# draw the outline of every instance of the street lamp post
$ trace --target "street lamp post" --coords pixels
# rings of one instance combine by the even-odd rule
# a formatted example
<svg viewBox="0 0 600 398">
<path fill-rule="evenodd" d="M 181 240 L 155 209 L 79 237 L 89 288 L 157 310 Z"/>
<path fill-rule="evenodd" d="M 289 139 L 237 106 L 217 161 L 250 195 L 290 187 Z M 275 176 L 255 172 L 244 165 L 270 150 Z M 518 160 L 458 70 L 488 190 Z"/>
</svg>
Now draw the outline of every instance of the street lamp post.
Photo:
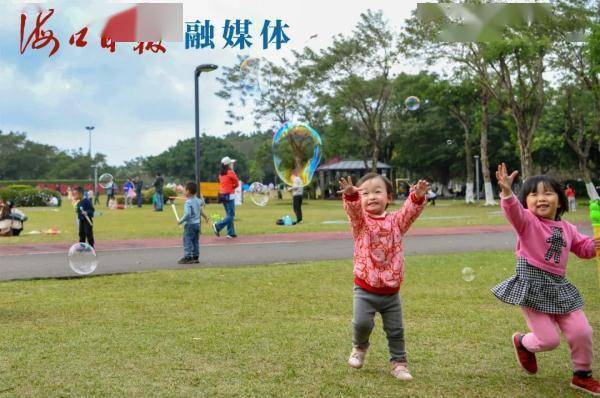
<svg viewBox="0 0 600 398">
<path fill-rule="evenodd" d="M 94 186 L 93 190 L 94 194 L 94 204 L 98 204 L 99 203 L 98 192 L 98 169 L 99 165 L 98 164 L 94 164 L 96 165 L 91 166 L 94 170 Z"/>
<path fill-rule="evenodd" d="M 93 129 L 94 131 L 94 126 L 85 126 L 86 130 L 88 130 L 89 136 L 89 148 L 88 155 L 91 159 L 91 134 Z"/>
<path fill-rule="evenodd" d="M 203 64 L 196 67 L 194 76 L 195 84 L 195 180 L 198 185 L 198 194 L 200 197 L 200 146 L 199 123 L 199 77 L 202 72 L 209 72 L 214 70 L 218 68 L 218 66 L 213 64 Z"/>
<path fill-rule="evenodd" d="M 475 164 L 476 184 L 476 199 L 478 203 L 480 199 L 480 189 L 479 170 L 479 155 L 476 155 L 474 156 L 475 160 Z"/>
</svg>

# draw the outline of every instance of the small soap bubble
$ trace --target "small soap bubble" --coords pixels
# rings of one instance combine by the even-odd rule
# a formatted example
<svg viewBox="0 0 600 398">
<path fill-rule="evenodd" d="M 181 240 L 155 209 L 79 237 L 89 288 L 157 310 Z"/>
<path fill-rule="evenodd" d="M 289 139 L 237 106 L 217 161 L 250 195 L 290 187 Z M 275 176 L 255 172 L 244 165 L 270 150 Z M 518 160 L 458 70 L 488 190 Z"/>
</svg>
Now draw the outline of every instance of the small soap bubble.
<svg viewBox="0 0 600 398">
<path fill-rule="evenodd" d="M 473 269 L 469 267 L 464 267 L 461 272 L 463 280 L 470 282 L 474 280 L 475 278 L 475 273 Z"/>
</svg>

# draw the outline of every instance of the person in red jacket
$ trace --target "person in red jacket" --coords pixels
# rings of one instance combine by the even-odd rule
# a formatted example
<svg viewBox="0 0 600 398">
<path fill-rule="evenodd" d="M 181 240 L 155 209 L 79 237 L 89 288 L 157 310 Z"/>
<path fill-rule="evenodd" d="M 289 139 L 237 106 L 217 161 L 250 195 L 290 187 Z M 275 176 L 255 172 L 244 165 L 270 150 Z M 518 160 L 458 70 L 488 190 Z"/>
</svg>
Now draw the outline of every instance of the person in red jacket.
<svg viewBox="0 0 600 398">
<path fill-rule="evenodd" d="M 567 188 L 565 191 L 568 201 L 568 211 L 571 212 L 575 212 L 576 210 L 576 194 L 571 184 L 567 184 Z"/>
<path fill-rule="evenodd" d="M 234 225 L 235 209 L 235 199 L 234 192 L 239 183 L 239 181 L 235 173 L 231 167 L 236 160 L 226 156 L 221 161 L 219 180 L 220 188 L 219 198 L 225 209 L 226 217 L 220 221 L 212 224 L 213 230 L 216 236 L 220 236 L 220 231 L 225 227 L 227 227 L 227 238 L 236 238 Z"/>
</svg>

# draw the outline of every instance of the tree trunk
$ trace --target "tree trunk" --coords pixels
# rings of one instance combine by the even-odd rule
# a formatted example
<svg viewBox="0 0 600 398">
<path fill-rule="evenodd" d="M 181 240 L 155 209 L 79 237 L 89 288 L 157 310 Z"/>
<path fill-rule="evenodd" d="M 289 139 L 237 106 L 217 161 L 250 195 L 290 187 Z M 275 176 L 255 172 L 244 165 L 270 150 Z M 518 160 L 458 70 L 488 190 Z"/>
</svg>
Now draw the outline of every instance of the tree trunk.
<svg viewBox="0 0 600 398">
<path fill-rule="evenodd" d="M 471 204 L 475 203 L 474 198 L 474 185 L 472 181 L 471 182 L 467 182 L 466 187 L 465 197 L 465 201 L 467 204 Z"/>
<path fill-rule="evenodd" d="M 489 94 L 485 88 L 482 91 L 481 103 L 482 109 L 480 140 L 481 165 L 485 191 L 485 206 L 489 206 L 497 204 L 494 198 L 489 168 L 488 147 L 488 139 L 489 111 L 488 106 L 489 98 Z"/>
<path fill-rule="evenodd" d="M 590 200 L 596 200 L 600 199 L 598 194 L 592 181 L 591 174 L 588 167 L 586 158 L 579 157 L 579 169 L 586 187 L 587 194 Z"/>
<path fill-rule="evenodd" d="M 474 177 L 473 166 L 473 160 L 469 144 L 469 129 L 467 124 L 463 121 L 460 121 L 464 131 L 464 146 L 465 150 L 466 172 L 466 181 L 467 179 L 466 188 L 465 201 L 467 204 L 471 203 L 475 203 L 474 199 L 473 190 L 473 183 Z"/>
<path fill-rule="evenodd" d="M 521 177 L 523 181 L 530 176 L 534 175 L 533 166 L 533 161 L 531 151 L 531 143 L 528 137 L 528 132 L 524 131 L 524 127 L 517 123 L 517 130 L 518 142 L 520 153 Z"/>
<path fill-rule="evenodd" d="M 372 160 L 371 158 L 372 163 L 371 168 L 371 172 L 376 173 L 377 173 L 377 166 L 379 155 L 380 149 L 378 144 L 374 143 L 373 147 L 372 156 Z"/>
</svg>

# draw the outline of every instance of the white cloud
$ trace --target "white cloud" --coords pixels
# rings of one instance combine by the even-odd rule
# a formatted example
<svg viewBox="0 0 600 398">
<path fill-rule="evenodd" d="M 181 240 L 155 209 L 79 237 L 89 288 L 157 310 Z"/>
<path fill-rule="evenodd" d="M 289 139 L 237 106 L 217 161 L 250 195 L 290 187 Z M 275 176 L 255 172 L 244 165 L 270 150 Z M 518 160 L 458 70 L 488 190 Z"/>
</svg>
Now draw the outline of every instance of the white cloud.
<svg viewBox="0 0 600 398">
<path fill-rule="evenodd" d="M 107 154 L 110 163 L 117 164 L 135 157 L 157 154 L 180 140 L 194 135 L 194 86 L 193 73 L 195 66 L 204 63 L 214 63 L 221 66 L 234 65 L 237 55 L 242 54 L 265 57 L 275 62 L 291 57 L 291 50 L 301 50 L 306 44 L 317 50 L 331 44 L 331 37 L 339 33 L 349 35 L 358 21 L 361 11 L 382 9 L 391 26 L 397 28 L 416 6 L 416 1 L 393 2 L 388 0 L 372 0 L 368 3 L 356 0 L 346 2 L 314 0 L 297 1 L 263 0 L 201 3 L 189 0 L 184 2 L 184 21 L 210 19 L 215 27 L 215 50 L 185 50 L 183 43 L 167 43 L 167 54 L 133 55 L 131 44 L 119 43 L 117 53 L 111 54 L 98 46 L 97 37 L 107 16 L 130 1 L 92 1 L 84 5 L 66 1 L 47 3 L 44 7 L 54 6 L 57 10 L 52 20 L 61 41 L 60 53 L 48 59 L 48 47 L 36 51 L 29 48 L 22 57 L 18 51 L 18 15 L 23 6 L 21 2 L 10 2 L 0 16 L 0 129 L 26 131 L 32 139 L 66 149 L 87 148 L 86 125 L 94 125 L 93 150 Z M 201 131 L 213 135 L 225 135 L 231 128 L 225 125 L 227 104 L 213 94 L 221 88 L 215 78 L 221 75 L 219 70 L 200 77 L 200 111 Z M 223 49 L 222 30 L 224 19 L 251 19 L 254 23 L 254 46 L 248 50 Z M 286 31 L 291 41 L 280 50 L 263 50 L 259 34 L 263 19 L 281 19 L 291 27 Z M 84 26 L 90 26 L 87 48 L 76 48 L 68 45 L 68 37 Z M 232 128 L 248 132 L 253 130 L 248 116 L 246 122 Z"/>
</svg>

